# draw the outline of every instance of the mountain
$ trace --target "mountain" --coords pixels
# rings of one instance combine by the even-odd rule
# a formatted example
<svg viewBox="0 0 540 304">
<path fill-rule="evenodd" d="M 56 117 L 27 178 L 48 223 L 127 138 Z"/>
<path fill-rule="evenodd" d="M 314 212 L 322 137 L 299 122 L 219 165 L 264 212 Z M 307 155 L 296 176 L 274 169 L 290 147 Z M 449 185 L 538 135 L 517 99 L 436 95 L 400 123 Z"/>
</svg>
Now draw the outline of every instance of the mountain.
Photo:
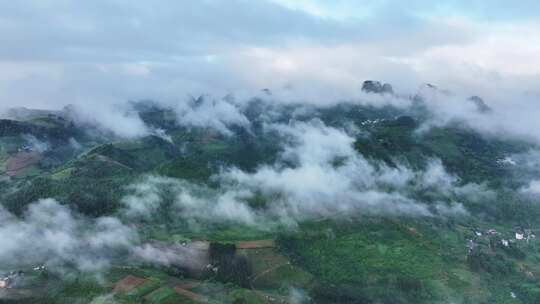
<svg viewBox="0 0 540 304">
<path fill-rule="evenodd" d="M 0 123 L 0 201 L 2 205 L 0 236 L 17 239 L 12 248 L 0 249 L 1 258 L 16 251 L 26 258 L 20 263 L 0 262 L 0 299 L 13 303 L 182 303 L 199 302 L 242 303 L 536 303 L 540 300 L 537 234 L 540 214 L 537 198 L 523 192 L 540 173 L 529 165 L 538 146 L 531 142 L 483 133 L 458 120 L 442 125 L 430 125 L 429 94 L 438 88 L 430 84 L 410 100 L 408 107 L 349 101 L 323 106 L 272 102 L 272 93 L 240 104 L 228 98 L 214 100 L 204 95 L 180 109 L 150 101 L 130 102 L 130 108 L 149 130 L 131 139 L 103 131 L 103 126 L 78 122 L 68 111 L 13 110 Z M 367 80 L 361 88 L 367 93 L 396 96 L 391 85 Z M 493 110 L 478 96 L 469 99 L 483 116 Z"/>
<path fill-rule="evenodd" d="M 387 83 L 382 84 L 378 81 L 369 80 L 365 80 L 362 86 L 362 91 L 366 92 L 367 93 L 388 94 L 392 94 L 394 93 L 392 85 L 391 85 Z"/>
</svg>

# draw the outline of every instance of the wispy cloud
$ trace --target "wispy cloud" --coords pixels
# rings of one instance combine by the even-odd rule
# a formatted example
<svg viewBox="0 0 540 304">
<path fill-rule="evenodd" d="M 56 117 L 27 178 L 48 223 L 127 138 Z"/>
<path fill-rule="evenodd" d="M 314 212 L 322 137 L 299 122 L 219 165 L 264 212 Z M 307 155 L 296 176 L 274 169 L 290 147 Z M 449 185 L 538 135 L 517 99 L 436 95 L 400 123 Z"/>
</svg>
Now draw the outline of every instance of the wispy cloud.
<svg viewBox="0 0 540 304">
<path fill-rule="evenodd" d="M 129 195 L 124 198 L 125 213 L 128 217 L 151 220 L 163 212 L 167 212 L 190 223 L 212 223 L 235 222 L 266 229 L 281 225 L 294 227 L 299 221 L 329 217 L 341 218 L 362 214 L 370 214 L 396 216 L 447 216 L 468 214 L 461 201 L 490 201 L 496 194 L 482 185 L 461 183 L 458 178 L 446 172 L 440 160 L 431 160 L 424 171 L 416 171 L 404 166 L 390 168 L 383 164 L 372 164 L 355 151 L 352 145 L 355 139 L 342 130 L 326 126 L 320 121 L 314 120 L 309 122 L 295 122 L 289 125 L 273 124 L 266 127 L 269 132 L 278 132 L 285 140 L 284 150 L 279 161 L 274 164 L 261 166 L 254 172 L 245 172 L 236 168 L 227 168 L 215 177 L 220 183 L 220 189 L 213 189 L 181 180 L 155 176 L 149 176 L 128 188 Z M 429 196 L 429 202 L 420 198 L 420 194 Z"/>
<path fill-rule="evenodd" d="M 29 205 L 27 212 L 21 217 L 17 217 L 0 207 L 0 235 L 2 242 L 0 249 L 0 268 L 5 270 L 45 265 L 50 271 L 59 272 L 72 268 L 85 272 L 98 274 L 108 269 L 115 262 L 123 261 L 142 262 L 163 265 L 173 264 L 188 267 L 200 267 L 206 260 L 203 252 L 195 250 L 189 246 L 179 246 L 174 250 L 168 247 L 159 247 L 151 243 L 143 243 L 137 231 L 132 225 L 112 216 L 89 219 L 52 199 L 43 199 Z"/>
</svg>

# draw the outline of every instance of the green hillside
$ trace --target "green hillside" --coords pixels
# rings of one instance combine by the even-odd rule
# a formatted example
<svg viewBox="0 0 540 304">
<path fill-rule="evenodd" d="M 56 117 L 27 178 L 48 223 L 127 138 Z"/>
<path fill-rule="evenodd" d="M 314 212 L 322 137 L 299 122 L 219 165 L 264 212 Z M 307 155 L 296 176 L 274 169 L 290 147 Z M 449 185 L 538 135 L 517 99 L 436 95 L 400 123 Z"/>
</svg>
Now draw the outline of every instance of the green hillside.
<svg viewBox="0 0 540 304">
<path fill-rule="evenodd" d="M 186 244 L 205 244 L 201 250 L 208 260 L 196 270 L 172 262 L 159 265 L 138 260 L 119 251 L 98 276 L 77 269 L 75 261 L 63 261 L 63 265 L 51 265 L 44 273 L 27 270 L 23 281 L 32 282 L 7 290 L 6 303 L 300 303 L 290 299 L 299 295 L 304 302 L 324 303 L 538 303 L 540 299 L 540 244 L 532 235 L 539 233 L 540 209 L 536 199 L 521 194 L 519 190 L 540 173 L 503 160 L 528 154 L 539 147 L 527 142 L 482 134 L 464 125 L 456 123 L 418 131 L 429 116 L 420 109 L 378 108 L 349 103 L 328 107 L 277 106 L 255 99 L 241 110 L 251 122 L 249 127 L 232 125 L 228 135 L 214 128 L 184 125 L 170 109 L 142 102 L 133 104 L 147 125 L 162 129 L 169 137 L 148 134 L 131 140 L 88 130 L 93 127 L 78 125 L 68 119 L 46 116 L 22 121 L 0 120 L 0 198 L 3 208 L 23 218 L 32 204 L 44 198 L 52 198 L 89 221 L 101 217 L 116 217 L 138 231 L 137 244 L 154 244 L 174 252 Z M 332 159 L 327 173 L 355 177 L 345 181 L 352 183 L 374 183 L 377 190 L 407 197 L 407 203 L 422 202 L 413 206 L 425 211 L 411 214 L 350 208 L 334 211 L 331 207 L 347 202 L 328 202 L 329 210 L 306 216 L 294 214 L 304 209 L 279 210 L 304 199 L 318 202 L 327 189 L 321 188 L 314 197 L 278 190 L 298 181 L 279 182 L 283 175 L 318 163 L 302 163 L 302 154 L 290 158 L 291 148 L 304 144 L 295 132 L 288 130 L 303 121 L 306 125 L 336 130 L 350 137 L 353 154 Z M 366 181 L 356 180 L 361 172 L 346 171 L 352 159 L 358 162 L 363 161 L 376 172 L 412 173 L 404 185 L 391 181 L 392 176 L 373 175 Z M 239 204 L 227 211 L 229 219 L 217 220 L 219 202 L 238 198 L 256 220 L 237 221 Z M 440 161 L 451 192 L 445 193 L 428 183 L 440 177 L 426 174 L 423 187 L 419 181 L 434 159 Z M 150 203 L 133 220 L 126 208 L 128 198 L 143 200 L 146 194 Z M 279 172 L 271 176 L 269 189 L 261 187 L 260 172 Z M 475 197 L 468 192 L 488 188 L 490 195 Z M 463 210 L 453 213 L 451 208 L 457 199 Z M 333 193 L 335 199 L 352 199 L 342 193 Z M 286 215 L 295 219 L 281 222 L 275 219 Z M 24 153 L 35 153 L 35 159 L 26 160 Z M 148 176 L 155 179 L 155 185 L 145 182 Z M 518 240 L 516 232 L 528 238 Z"/>
</svg>

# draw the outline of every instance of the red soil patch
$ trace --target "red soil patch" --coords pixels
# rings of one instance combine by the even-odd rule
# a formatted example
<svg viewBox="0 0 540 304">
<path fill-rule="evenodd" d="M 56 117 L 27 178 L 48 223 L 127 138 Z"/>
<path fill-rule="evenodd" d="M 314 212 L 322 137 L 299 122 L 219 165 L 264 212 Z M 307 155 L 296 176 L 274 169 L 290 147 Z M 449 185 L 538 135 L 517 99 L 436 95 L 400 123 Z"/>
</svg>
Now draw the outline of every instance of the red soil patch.
<svg viewBox="0 0 540 304">
<path fill-rule="evenodd" d="M 7 175 L 12 177 L 17 175 L 21 170 L 34 164 L 40 161 L 42 157 L 39 153 L 35 152 L 19 152 L 7 160 L 6 173 Z"/>
<path fill-rule="evenodd" d="M 256 249 L 267 248 L 271 248 L 275 247 L 275 244 L 273 240 L 269 239 L 269 240 L 246 241 L 236 243 L 236 248 L 238 249 Z"/>
<path fill-rule="evenodd" d="M 203 296 L 190 291 L 182 288 L 182 285 L 174 287 L 174 289 L 177 293 L 190 299 L 196 302 L 203 303 L 207 303 L 208 301 L 208 299 L 207 298 Z"/>
<path fill-rule="evenodd" d="M 128 275 L 123 279 L 116 283 L 114 288 L 113 291 L 116 292 L 125 293 L 130 291 L 145 283 L 148 280 L 130 275 Z"/>
</svg>

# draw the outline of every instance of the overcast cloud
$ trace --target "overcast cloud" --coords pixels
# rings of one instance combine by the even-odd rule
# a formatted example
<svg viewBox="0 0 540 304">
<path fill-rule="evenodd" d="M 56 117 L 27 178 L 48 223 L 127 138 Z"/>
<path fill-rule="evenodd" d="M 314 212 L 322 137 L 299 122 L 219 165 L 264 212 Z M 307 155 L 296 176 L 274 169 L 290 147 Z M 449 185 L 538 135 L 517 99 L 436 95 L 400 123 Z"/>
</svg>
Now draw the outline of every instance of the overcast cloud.
<svg viewBox="0 0 540 304">
<path fill-rule="evenodd" d="M 0 107 L 19 105 L 55 107 L 69 103 L 107 104 L 139 98 L 182 99 L 188 94 L 212 93 L 216 95 L 268 87 L 278 89 L 286 85 L 302 92 L 311 92 L 307 97 L 333 98 L 354 95 L 364 78 L 384 79 L 399 87 L 410 89 L 424 82 L 441 83 L 450 89 L 493 95 L 494 88 L 538 95 L 538 88 L 532 85 L 539 80 L 540 60 L 537 55 L 540 47 L 540 26 L 534 13 L 540 10 L 538 1 L 522 1 L 515 3 L 500 1 L 447 1 L 435 4 L 431 1 L 347 1 L 231 0 L 178 1 L 160 0 L 149 4 L 123 0 L 82 2 L 73 0 L 53 1 L 2 1 L 0 8 Z"/>
</svg>

